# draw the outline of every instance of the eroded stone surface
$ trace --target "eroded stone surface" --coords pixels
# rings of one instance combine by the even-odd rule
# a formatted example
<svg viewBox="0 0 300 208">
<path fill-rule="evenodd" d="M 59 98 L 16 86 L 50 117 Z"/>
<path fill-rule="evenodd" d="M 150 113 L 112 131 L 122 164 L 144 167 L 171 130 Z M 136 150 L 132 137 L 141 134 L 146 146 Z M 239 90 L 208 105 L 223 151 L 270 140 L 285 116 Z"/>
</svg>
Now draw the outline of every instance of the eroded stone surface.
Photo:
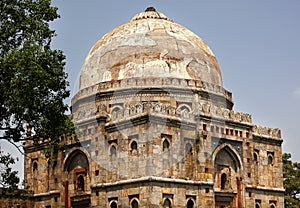
<svg viewBox="0 0 300 208">
<path fill-rule="evenodd" d="M 153 8 L 149 8 L 144 12 L 138 14 L 129 22 L 111 31 L 96 43 L 88 55 L 82 69 L 79 92 L 72 98 L 72 116 L 78 128 L 77 138 L 61 136 L 61 144 L 65 149 L 54 152 L 56 161 L 47 161 L 43 154 L 45 145 L 36 147 L 28 142 L 25 147 L 26 156 L 31 159 L 25 160 L 25 177 L 28 189 L 32 191 L 33 207 L 43 207 L 47 206 L 58 207 L 133 207 L 137 203 L 139 207 L 157 208 L 162 207 L 226 207 L 283 207 L 284 197 L 282 171 L 281 146 L 282 140 L 280 130 L 253 124 L 251 114 L 235 111 L 233 107 L 232 94 L 223 88 L 221 74 L 214 55 L 203 41 L 190 31 L 174 22 Z"/>
<path fill-rule="evenodd" d="M 222 86 L 222 79 L 219 67 L 215 57 L 211 50 L 204 41 L 189 30 L 182 26 L 173 22 L 160 13 L 152 12 L 145 12 L 150 14 L 145 15 L 144 13 L 139 14 L 127 23 L 115 29 L 108 33 L 96 43 L 89 53 L 81 70 L 80 83 L 80 89 L 82 89 L 104 81 L 118 80 L 127 78 L 140 77 L 148 78 L 153 77 L 172 77 L 199 80 Z"/>
</svg>

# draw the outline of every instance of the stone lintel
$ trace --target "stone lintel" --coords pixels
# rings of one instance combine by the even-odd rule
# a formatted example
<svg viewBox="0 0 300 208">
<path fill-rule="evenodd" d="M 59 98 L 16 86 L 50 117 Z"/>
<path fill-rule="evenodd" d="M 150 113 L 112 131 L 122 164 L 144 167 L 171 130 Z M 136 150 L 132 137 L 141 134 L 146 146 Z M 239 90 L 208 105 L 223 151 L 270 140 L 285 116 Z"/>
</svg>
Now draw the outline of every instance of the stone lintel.
<svg viewBox="0 0 300 208">
<path fill-rule="evenodd" d="M 91 186 L 92 189 L 99 189 L 106 188 L 114 186 L 118 186 L 137 183 L 146 182 L 153 182 L 172 183 L 191 185 L 195 185 L 198 186 L 202 185 L 207 186 L 212 186 L 214 185 L 213 181 L 197 181 L 180 179 L 168 178 L 159 177 L 151 176 L 145 176 L 147 177 L 143 177 L 136 179 L 121 180 L 121 181 L 105 183 L 97 184 Z"/>
<path fill-rule="evenodd" d="M 281 139 L 269 137 L 257 135 L 253 134 L 253 141 L 255 142 L 267 144 L 272 144 L 274 145 L 281 146 L 281 145 L 283 142 L 283 140 Z"/>
<path fill-rule="evenodd" d="M 259 190 L 263 191 L 276 192 L 285 192 L 285 189 L 283 188 L 275 188 L 267 187 L 259 186 L 255 186 L 247 185 L 246 188 L 246 190 Z"/>
<path fill-rule="evenodd" d="M 51 190 L 53 191 L 45 192 L 46 193 L 33 194 L 33 197 L 36 198 L 52 197 L 54 195 L 60 195 L 60 191 L 58 190 Z"/>
</svg>

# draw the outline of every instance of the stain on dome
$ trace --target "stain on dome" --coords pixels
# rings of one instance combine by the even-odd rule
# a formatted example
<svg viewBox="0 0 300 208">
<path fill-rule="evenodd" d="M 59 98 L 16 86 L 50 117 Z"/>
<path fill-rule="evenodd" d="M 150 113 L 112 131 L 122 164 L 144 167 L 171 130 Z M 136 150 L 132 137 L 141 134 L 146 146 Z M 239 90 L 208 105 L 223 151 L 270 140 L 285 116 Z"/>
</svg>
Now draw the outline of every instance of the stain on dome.
<svg viewBox="0 0 300 208">
<path fill-rule="evenodd" d="M 87 56 L 82 68 L 80 78 L 80 89 L 82 89 L 102 82 L 132 78 L 170 77 L 175 78 L 199 80 L 217 85 L 222 87 L 222 76 L 216 59 L 213 53 L 208 46 L 203 40 L 188 29 L 174 22 L 162 13 L 156 11 L 154 7 L 149 7 L 143 12 L 136 15 L 128 22 L 112 30 L 102 37 L 92 48 Z"/>
</svg>

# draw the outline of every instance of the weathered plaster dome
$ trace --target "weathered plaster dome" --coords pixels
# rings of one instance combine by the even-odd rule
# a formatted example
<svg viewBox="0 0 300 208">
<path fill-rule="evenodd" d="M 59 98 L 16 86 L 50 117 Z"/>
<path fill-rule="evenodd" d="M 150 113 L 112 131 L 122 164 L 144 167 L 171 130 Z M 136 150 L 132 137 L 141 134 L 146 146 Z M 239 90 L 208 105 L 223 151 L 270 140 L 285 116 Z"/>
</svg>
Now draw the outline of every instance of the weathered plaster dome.
<svg viewBox="0 0 300 208">
<path fill-rule="evenodd" d="M 153 8 L 148 8 L 145 12 L 135 15 L 129 22 L 114 29 L 101 38 L 92 48 L 87 56 L 82 68 L 80 78 L 80 89 L 95 85 L 101 82 L 131 78 L 171 77 L 183 79 L 188 79 L 199 80 L 217 85 L 222 87 L 222 76 L 216 59 L 213 53 L 204 41 L 188 29 L 174 22 L 163 14 L 157 11 Z"/>
</svg>

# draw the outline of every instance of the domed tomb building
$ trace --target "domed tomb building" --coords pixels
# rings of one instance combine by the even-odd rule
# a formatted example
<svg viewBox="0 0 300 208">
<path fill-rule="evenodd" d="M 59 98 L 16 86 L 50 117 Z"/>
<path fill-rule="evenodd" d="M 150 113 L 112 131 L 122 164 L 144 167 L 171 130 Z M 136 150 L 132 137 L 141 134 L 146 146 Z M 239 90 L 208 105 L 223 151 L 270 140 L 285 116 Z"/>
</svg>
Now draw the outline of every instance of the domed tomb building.
<svg viewBox="0 0 300 208">
<path fill-rule="evenodd" d="M 281 154 L 282 155 L 280 130 L 252 124 L 251 115 L 233 110 L 232 93 L 223 88 L 221 72 L 216 57 L 204 41 L 188 29 L 176 23 L 152 7 L 147 10 L 134 16 L 129 22 L 114 29 L 101 38 L 92 48 L 88 54 L 81 70 L 79 90 L 72 100 L 72 116 L 80 132 L 76 138 L 61 137 L 61 143 L 67 146 L 65 150 L 56 152 L 57 161 L 49 162 L 43 157 L 43 147 L 37 148 L 28 143 L 25 147 L 26 156 L 32 159 L 25 160 L 25 179 L 33 195 L 34 207 L 97 207 L 101 208 L 156 207 L 192 208 L 197 207 L 237 208 L 248 207 L 283 207 L 284 197 Z"/>
</svg>

